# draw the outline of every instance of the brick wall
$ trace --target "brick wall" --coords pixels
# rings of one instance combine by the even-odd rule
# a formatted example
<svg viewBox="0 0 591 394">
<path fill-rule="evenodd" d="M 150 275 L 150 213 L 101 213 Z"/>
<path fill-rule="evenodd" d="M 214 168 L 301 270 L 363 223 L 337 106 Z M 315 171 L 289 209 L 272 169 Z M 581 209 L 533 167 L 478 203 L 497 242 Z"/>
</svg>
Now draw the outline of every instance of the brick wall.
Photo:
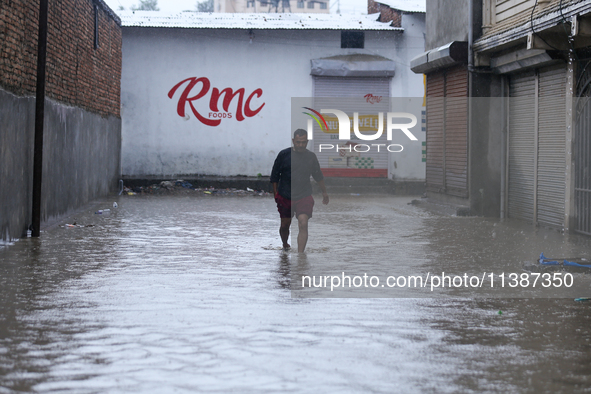
<svg viewBox="0 0 591 394">
<path fill-rule="evenodd" d="M 398 10 L 393 9 L 383 4 L 377 2 L 373 0 L 368 0 L 368 14 L 380 13 L 379 21 L 383 22 L 392 21 L 391 26 L 396 27 L 401 27 L 402 13 Z"/>
<path fill-rule="evenodd" d="M 121 41 L 120 19 L 100 0 L 49 0 L 46 92 L 46 96 L 63 103 L 78 107 L 106 116 L 112 115 L 120 118 Z M 0 87 L 21 96 L 35 95 L 36 87 L 37 49 L 39 0 L 0 0 Z M 99 32 L 99 47 L 95 50 L 95 4 L 97 5 Z"/>
</svg>

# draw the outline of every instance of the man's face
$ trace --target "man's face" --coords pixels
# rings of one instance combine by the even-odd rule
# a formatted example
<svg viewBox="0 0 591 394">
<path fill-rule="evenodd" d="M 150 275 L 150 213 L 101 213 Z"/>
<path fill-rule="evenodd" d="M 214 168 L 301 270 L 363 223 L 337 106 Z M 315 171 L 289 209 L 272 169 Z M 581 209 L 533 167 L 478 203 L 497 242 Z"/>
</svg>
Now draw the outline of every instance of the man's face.
<svg viewBox="0 0 591 394">
<path fill-rule="evenodd" d="M 297 135 L 299 136 L 295 136 L 292 140 L 295 152 L 302 152 L 306 149 L 308 142 L 307 136 L 303 135 Z"/>
</svg>

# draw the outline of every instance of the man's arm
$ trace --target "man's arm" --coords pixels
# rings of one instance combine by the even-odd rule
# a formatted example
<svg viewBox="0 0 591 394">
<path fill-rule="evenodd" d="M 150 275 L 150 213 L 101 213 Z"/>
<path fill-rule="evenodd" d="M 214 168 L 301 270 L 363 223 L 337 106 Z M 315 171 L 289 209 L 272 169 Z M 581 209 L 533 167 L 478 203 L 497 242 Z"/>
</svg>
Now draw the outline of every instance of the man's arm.
<svg viewBox="0 0 591 394">
<path fill-rule="evenodd" d="M 329 203 L 329 196 L 328 196 L 325 184 L 324 179 L 320 181 L 317 181 L 317 183 L 321 190 L 323 195 L 323 204 L 325 204 L 325 205 Z"/>
<path fill-rule="evenodd" d="M 272 170 L 270 178 L 270 182 L 272 183 L 274 197 L 277 198 L 278 190 L 278 183 L 280 179 L 281 175 L 281 153 L 279 153 L 275 160 Z"/>
</svg>

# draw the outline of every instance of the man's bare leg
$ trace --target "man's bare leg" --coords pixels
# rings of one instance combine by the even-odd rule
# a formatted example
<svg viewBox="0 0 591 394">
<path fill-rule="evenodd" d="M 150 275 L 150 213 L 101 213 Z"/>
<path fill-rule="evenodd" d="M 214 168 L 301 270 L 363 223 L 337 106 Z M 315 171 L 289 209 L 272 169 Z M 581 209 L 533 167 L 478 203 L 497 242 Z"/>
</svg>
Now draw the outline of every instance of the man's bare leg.
<svg viewBox="0 0 591 394">
<path fill-rule="evenodd" d="M 305 251 L 306 246 L 308 238 L 308 219 L 309 221 L 308 215 L 304 214 L 300 214 L 297 218 L 298 218 L 299 231 L 298 236 L 298 252 L 301 253 Z"/>
<path fill-rule="evenodd" d="M 281 223 L 279 231 L 280 236 L 283 243 L 283 247 L 284 249 L 288 249 L 291 247 L 288 243 L 289 236 L 290 232 L 290 227 L 292 219 L 290 218 L 281 218 Z"/>
</svg>

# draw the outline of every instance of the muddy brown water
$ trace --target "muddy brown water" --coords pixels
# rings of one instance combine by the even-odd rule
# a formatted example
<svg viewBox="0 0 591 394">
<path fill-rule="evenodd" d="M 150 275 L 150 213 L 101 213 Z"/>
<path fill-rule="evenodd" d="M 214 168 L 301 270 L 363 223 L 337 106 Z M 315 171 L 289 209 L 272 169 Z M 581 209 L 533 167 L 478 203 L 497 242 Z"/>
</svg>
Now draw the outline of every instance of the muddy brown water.
<svg viewBox="0 0 591 394">
<path fill-rule="evenodd" d="M 119 393 L 140 392 L 375 392 L 581 392 L 591 390 L 591 303 L 575 302 L 574 297 L 591 297 L 590 276 L 585 270 L 540 269 L 535 260 L 541 251 L 552 257 L 590 257 L 591 242 L 588 238 L 530 226 L 516 221 L 438 216 L 408 204 L 411 198 L 398 197 L 333 196 L 329 206 L 316 205 L 306 255 L 279 250 L 278 217 L 272 197 L 121 196 L 95 205 L 66 221 L 94 227 L 48 228 L 39 239 L 26 238 L 0 248 L 0 393 L 25 392 Z M 406 288 L 302 289 L 298 282 L 302 275 L 367 274 L 379 276 L 440 274 L 444 271 L 453 275 L 511 272 L 572 273 L 576 286 L 560 291 L 541 289 L 454 288 L 427 295 Z M 94 215 L 99 208 L 112 208 L 110 215 Z"/>
</svg>

